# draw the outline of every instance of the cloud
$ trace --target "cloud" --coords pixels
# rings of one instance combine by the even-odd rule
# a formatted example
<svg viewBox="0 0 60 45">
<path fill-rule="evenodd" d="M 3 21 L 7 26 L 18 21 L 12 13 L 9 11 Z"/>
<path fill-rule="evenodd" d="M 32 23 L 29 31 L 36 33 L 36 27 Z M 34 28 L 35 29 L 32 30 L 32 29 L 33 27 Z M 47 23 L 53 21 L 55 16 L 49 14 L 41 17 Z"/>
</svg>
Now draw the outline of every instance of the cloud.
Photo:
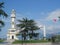
<svg viewBox="0 0 60 45">
<path fill-rule="evenodd" d="M 60 16 L 60 9 L 56 9 L 56 10 L 50 12 L 47 12 L 47 13 L 41 13 L 43 15 L 45 14 L 45 15 L 49 15 L 45 19 L 38 19 L 38 23 L 40 23 L 40 24 L 38 24 L 40 26 L 46 24 L 45 22 L 49 23 L 50 25 L 47 24 L 46 26 L 46 31 L 47 33 L 56 33 L 60 31 L 60 25 L 54 25 L 54 24 L 50 23 L 52 19 L 53 20 L 53 19 L 57 19 L 57 22 L 59 19 L 58 17 Z M 42 21 L 41 23 L 40 21 Z M 44 22 L 44 23 L 43 23 Z"/>
<path fill-rule="evenodd" d="M 56 33 L 60 32 L 60 25 L 49 25 L 51 26 L 46 26 L 46 32 L 51 34 L 52 33 Z"/>
<path fill-rule="evenodd" d="M 57 19 L 58 20 L 59 15 L 60 17 L 60 9 L 56 9 L 58 10 L 55 10 L 51 12 L 48 13 L 48 18 L 47 16 L 46 20 L 50 20 Z"/>
<path fill-rule="evenodd" d="M 50 26 L 49 27 L 48 25 L 47 30 L 53 30 L 54 28 L 52 25 Z"/>
</svg>

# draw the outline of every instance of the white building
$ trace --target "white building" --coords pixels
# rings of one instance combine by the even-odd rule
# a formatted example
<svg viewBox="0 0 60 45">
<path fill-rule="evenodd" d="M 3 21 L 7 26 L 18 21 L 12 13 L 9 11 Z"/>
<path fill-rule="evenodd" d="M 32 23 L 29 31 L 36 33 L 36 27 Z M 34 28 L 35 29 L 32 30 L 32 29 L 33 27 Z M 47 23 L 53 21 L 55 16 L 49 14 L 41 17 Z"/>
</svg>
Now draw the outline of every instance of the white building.
<svg viewBox="0 0 60 45">
<path fill-rule="evenodd" d="M 8 29 L 7 38 L 7 40 L 11 40 L 11 39 L 15 40 L 19 40 L 18 39 L 16 35 L 18 30 L 17 31 L 15 22 L 16 14 L 14 9 L 13 8 L 11 15 L 11 27 L 12 28 Z"/>
</svg>

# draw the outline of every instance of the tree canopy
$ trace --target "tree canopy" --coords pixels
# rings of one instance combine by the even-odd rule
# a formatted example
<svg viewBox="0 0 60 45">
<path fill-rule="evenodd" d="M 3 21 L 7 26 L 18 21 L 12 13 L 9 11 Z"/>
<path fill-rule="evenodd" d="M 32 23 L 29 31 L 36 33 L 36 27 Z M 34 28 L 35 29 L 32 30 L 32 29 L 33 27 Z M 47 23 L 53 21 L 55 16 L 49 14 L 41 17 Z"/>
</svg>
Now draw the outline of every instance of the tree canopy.
<svg viewBox="0 0 60 45">
<path fill-rule="evenodd" d="M 4 2 L 0 2 L 0 17 L 2 16 L 7 18 L 8 17 L 7 13 L 3 10 L 4 6 Z M 5 25 L 4 22 L 4 20 L 3 22 L 1 18 L 0 19 L 0 30 L 1 28 L 1 27 Z"/>
<path fill-rule="evenodd" d="M 29 32 L 30 32 L 33 38 L 34 35 L 32 34 L 36 34 L 34 32 L 34 30 L 38 30 L 39 28 L 40 27 L 36 26 L 36 24 L 34 20 L 30 19 L 30 20 L 26 18 L 21 19 L 23 20 L 18 20 L 19 24 L 17 24 L 17 27 L 20 28 L 21 32 L 20 30 L 20 33 L 23 33 L 24 39 L 25 40 L 27 35 L 31 36 L 30 35 Z M 37 35 L 35 35 L 35 36 L 36 36 Z"/>
</svg>

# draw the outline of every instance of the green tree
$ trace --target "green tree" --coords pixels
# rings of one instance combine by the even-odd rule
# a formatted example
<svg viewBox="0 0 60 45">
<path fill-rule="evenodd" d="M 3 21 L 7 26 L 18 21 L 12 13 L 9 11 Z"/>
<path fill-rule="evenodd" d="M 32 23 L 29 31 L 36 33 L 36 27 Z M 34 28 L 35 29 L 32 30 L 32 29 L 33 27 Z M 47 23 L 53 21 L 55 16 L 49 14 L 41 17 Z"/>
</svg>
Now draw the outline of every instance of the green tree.
<svg viewBox="0 0 60 45">
<path fill-rule="evenodd" d="M 35 35 L 36 36 L 34 32 L 34 30 L 38 30 L 39 29 L 37 25 L 36 27 L 36 24 L 34 20 L 30 20 L 26 18 L 21 19 L 23 20 L 18 20 L 19 24 L 17 24 L 17 27 L 21 28 L 19 29 L 24 29 L 19 33 L 21 33 L 22 31 L 23 35 L 25 41 L 27 35 L 29 35 L 30 38 L 34 36 Z M 29 32 L 30 31 L 32 32 Z M 30 35 L 30 33 L 31 33 L 31 34 Z"/>
<path fill-rule="evenodd" d="M 17 28 L 18 26 L 21 30 L 21 32 L 19 33 L 21 33 L 23 38 L 25 39 L 23 40 L 26 40 L 26 36 L 28 32 L 29 28 L 28 27 L 28 21 L 30 21 L 26 18 L 27 19 L 23 18 L 22 20 L 18 20 L 19 24 L 17 24 Z"/>
<path fill-rule="evenodd" d="M 3 10 L 4 6 L 3 7 L 4 3 L 5 2 L 0 2 L 0 31 L 1 29 L 5 24 L 4 25 L 4 21 L 2 21 L 1 16 L 8 18 L 6 17 L 8 17 L 7 13 Z"/>
<path fill-rule="evenodd" d="M 34 32 L 35 30 L 39 30 L 39 27 L 37 26 L 35 21 L 33 20 L 29 20 L 29 29 L 30 27 L 29 31 L 31 31 L 29 34 L 30 39 L 34 38 L 32 37 L 37 37 L 38 35 L 39 34 Z"/>
</svg>

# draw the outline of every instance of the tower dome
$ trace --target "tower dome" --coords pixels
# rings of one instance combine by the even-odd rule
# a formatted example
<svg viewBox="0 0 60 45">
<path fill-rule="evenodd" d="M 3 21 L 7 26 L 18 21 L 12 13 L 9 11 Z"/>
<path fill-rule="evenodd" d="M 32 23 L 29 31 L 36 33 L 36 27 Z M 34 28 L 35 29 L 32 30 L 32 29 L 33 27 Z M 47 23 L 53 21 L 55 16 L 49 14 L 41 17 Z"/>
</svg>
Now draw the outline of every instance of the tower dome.
<svg viewBox="0 0 60 45">
<path fill-rule="evenodd" d="M 12 9 L 11 16 L 11 18 L 15 18 L 16 17 L 16 13 L 14 9 Z"/>
</svg>

